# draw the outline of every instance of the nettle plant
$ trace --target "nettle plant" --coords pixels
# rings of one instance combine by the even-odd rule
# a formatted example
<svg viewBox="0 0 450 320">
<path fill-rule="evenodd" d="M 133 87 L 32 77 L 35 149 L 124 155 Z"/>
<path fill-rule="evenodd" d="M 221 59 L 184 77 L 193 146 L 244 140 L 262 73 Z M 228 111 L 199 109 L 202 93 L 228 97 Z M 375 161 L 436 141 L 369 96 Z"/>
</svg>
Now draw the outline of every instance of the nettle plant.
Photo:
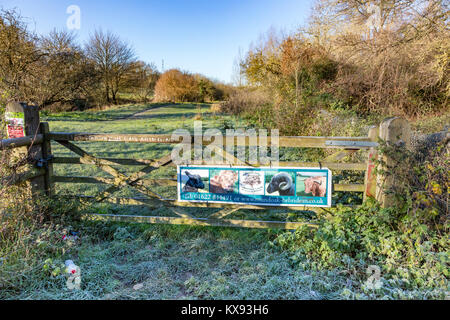
<svg viewBox="0 0 450 320">
<path fill-rule="evenodd" d="M 0 256 L 2 263 L 0 270 L 0 291 L 6 295 L 33 284 L 39 279 L 39 273 L 30 273 L 29 270 L 37 270 L 41 268 L 44 260 L 50 257 L 60 261 L 73 247 L 69 241 L 63 241 L 64 229 L 68 224 L 74 222 L 77 214 L 77 207 L 76 202 L 66 202 L 62 203 L 43 195 L 39 197 L 33 197 L 29 191 L 29 185 L 26 181 L 18 182 L 18 178 L 21 172 L 31 166 L 31 162 L 27 157 L 11 150 L 2 150 L 0 155 Z M 51 274 L 55 276 L 59 273 L 52 269 Z M 1 128 L 4 130 L 4 123 Z"/>
<path fill-rule="evenodd" d="M 446 139 L 435 146 L 413 151 L 408 150 L 399 145 L 389 146 L 385 142 L 380 142 L 379 152 L 384 154 L 392 160 L 392 164 L 389 166 L 382 160 L 378 160 L 378 167 L 377 172 L 393 177 L 394 182 L 390 188 L 385 191 L 396 199 L 396 206 L 401 209 L 397 211 L 399 215 L 398 219 L 413 218 L 427 225 L 431 228 L 439 230 L 443 230 L 448 222 L 448 203 L 450 191 L 450 173 L 449 169 L 450 161 L 449 139 Z"/>
<path fill-rule="evenodd" d="M 381 268 L 382 279 L 384 284 L 380 292 L 394 286 L 403 289 L 414 290 L 418 288 L 439 289 L 443 292 L 448 289 L 449 265 L 448 247 L 450 248 L 448 217 L 449 173 L 449 163 L 447 140 L 427 155 L 422 155 L 406 150 L 400 146 L 391 146 L 381 143 L 378 150 L 394 160 L 392 168 L 384 168 L 379 170 L 390 170 L 389 174 L 395 175 L 395 186 L 385 191 L 396 197 L 396 205 L 389 208 L 381 208 L 375 200 L 369 198 L 361 207 L 355 208 L 338 206 L 329 210 L 329 214 L 319 216 L 319 227 L 316 231 L 304 226 L 291 233 L 284 233 L 276 238 L 273 244 L 290 252 L 292 261 L 303 265 L 306 260 L 311 267 L 322 269 L 342 269 L 363 281 L 367 279 L 366 269 L 370 265 L 375 265 Z M 378 162 L 383 168 L 383 161 Z"/>
</svg>

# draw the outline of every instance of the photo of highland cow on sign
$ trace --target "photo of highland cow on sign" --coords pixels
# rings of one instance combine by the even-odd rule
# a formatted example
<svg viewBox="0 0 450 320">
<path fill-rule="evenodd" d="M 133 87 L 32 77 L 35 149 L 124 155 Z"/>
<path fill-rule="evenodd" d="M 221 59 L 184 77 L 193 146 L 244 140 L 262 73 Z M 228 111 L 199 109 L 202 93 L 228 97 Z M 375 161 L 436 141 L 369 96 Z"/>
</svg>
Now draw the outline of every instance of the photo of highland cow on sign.
<svg viewBox="0 0 450 320">
<path fill-rule="evenodd" d="M 234 170 L 211 170 L 210 189 L 210 193 L 221 194 L 234 193 L 238 191 L 237 185 L 238 179 L 238 172 Z"/>
<path fill-rule="evenodd" d="M 178 166 L 178 200 L 188 202 L 207 202 L 275 206 L 312 206 L 327 207 L 331 206 L 331 184 L 332 178 L 330 169 L 324 168 L 320 169 L 314 168 L 292 168 L 240 167 L 200 166 L 190 167 Z"/>
<path fill-rule="evenodd" d="M 326 197 L 327 189 L 326 183 L 327 179 L 326 175 L 322 175 L 322 173 L 312 172 L 298 172 L 297 175 L 297 182 L 296 195 L 299 196 L 324 197 Z"/>
</svg>

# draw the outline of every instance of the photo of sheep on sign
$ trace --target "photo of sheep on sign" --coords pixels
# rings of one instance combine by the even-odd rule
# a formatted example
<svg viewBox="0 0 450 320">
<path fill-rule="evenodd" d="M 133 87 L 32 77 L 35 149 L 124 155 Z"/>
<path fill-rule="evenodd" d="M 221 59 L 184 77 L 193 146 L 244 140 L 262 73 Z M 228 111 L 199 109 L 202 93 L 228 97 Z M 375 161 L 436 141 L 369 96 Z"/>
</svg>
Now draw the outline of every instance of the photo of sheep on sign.
<svg viewBox="0 0 450 320">
<path fill-rule="evenodd" d="M 178 166 L 178 200 L 188 202 L 207 202 L 269 206 L 310 206 L 327 207 L 331 206 L 331 171 L 326 168 L 317 169 L 313 168 L 297 168 L 231 167 L 218 166 L 212 167 L 206 166 L 184 167 Z"/>
<path fill-rule="evenodd" d="M 266 180 L 266 195 L 275 196 L 295 196 L 295 172 L 281 172 L 275 171 L 273 172 L 267 172 L 265 182 Z"/>
<path fill-rule="evenodd" d="M 207 193 L 209 188 L 208 189 L 209 177 L 209 170 L 183 170 L 181 174 L 182 188 L 182 192 L 192 193 L 196 193 L 200 192 L 203 193 Z"/>
</svg>

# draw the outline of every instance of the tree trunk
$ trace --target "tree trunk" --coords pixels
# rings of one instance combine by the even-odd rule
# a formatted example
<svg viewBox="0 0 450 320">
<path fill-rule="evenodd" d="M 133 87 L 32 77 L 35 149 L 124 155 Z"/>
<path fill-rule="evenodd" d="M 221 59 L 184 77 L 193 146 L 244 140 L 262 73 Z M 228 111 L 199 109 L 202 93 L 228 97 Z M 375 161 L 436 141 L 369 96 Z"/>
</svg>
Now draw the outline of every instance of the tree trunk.
<svg viewBox="0 0 450 320">
<path fill-rule="evenodd" d="M 296 83 L 296 90 L 295 95 L 296 99 L 295 104 L 296 108 L 298 108 L 298 83 L 299 85 L 298 81 L 299 83 L 298 78 L 298 69 L 297 67 L 295 71 Z"/>
<path fill-rule="evenodd" d="M 107 84 L 106 83 L 105 90 L 105 97 L 107 102 L 110 103 L 109 89 L 109 85 Z"/>
<path fill-rule="evenodd" d="M 116 93 L 116 91 L 114 90 L 110 90 L 112 91 L 112 95 L 113 103 L 116 104 L 117 104 Z"/>
</svg>

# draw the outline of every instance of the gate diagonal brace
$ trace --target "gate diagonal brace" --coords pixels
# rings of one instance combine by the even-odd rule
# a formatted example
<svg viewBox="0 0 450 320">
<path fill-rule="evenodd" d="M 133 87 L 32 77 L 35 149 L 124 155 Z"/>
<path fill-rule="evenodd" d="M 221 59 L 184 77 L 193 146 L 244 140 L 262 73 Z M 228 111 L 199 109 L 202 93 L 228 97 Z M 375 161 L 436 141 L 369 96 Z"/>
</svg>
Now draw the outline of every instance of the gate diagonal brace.
<svg viewBox="0 0 450 320">
<path fill-rule="evenodd" d="M 115 177 L 114 181 L 114 185 L 104 191 L 96 197 L 96 202 L 101 202 L 120 189 L 121 186 L 125 186 L 127 185 L 135 189 L 139 192 L 156 200 L 161 203 L 161 206 L 164 206 L 164 199 L 157 194 L 138 184 L 145 175 L 161 167 L 169 164 L 172 162 L 170 154 L 159 159 L 148 165 L 138 172 L 135 173 L 129 177 L 123 174 L 109 165 L 102 164 L 99 159 L 89 154 L 77 146 L 67 141 L 55 140 L 59 143 L 80 156 L 80 162 L 83 163 L 96 165 L 97 167 Z M 177 208 L 168 207 L 169 209 L 178 215 L 187 218 L 193 216 Z"/>
<path fill-rule="evenodd" d="M 327 157 L 323 160 L 323 162 L 327 162 L 340 161 L 352 154 L 353 154 L 359 150 L 356 149 L 345 149 L 347 150 L 342 150 L 335 153 Z"/>
<path fill-rule="evenodd" d="M 209 216 L 209 219 L 221 219 L 245 207 L 235 207 L 233 208 L 225 208 Z"/>
<path fill-rule="evenodd" d="M 245 165 L 250 166 L 252 166 L 251 165 L 237 158 L 233 155 L 229 153 L 224 149 L 218 148 L 216 148 L 216 152 L 229 163 L 231 164 L 235 164 L 245 166 Z M 208 146 L 207 147 L 209 149 L 213 149 Z"/>
<path fill-rule="evenodd" d="M 246 162 L 239 159 L 232 154 L 226 151 L 225 148 L 212 144 L 205 146 L 205 150 L 208 150 L 211 154 L 211 156 L 214 152 L 216 155 L 220 156 L 221 160 L 220 160 L 216 163 L 218 164 L 237 165 L 246 166 L 252 166 L 252 165 Z"/>
</svg>

